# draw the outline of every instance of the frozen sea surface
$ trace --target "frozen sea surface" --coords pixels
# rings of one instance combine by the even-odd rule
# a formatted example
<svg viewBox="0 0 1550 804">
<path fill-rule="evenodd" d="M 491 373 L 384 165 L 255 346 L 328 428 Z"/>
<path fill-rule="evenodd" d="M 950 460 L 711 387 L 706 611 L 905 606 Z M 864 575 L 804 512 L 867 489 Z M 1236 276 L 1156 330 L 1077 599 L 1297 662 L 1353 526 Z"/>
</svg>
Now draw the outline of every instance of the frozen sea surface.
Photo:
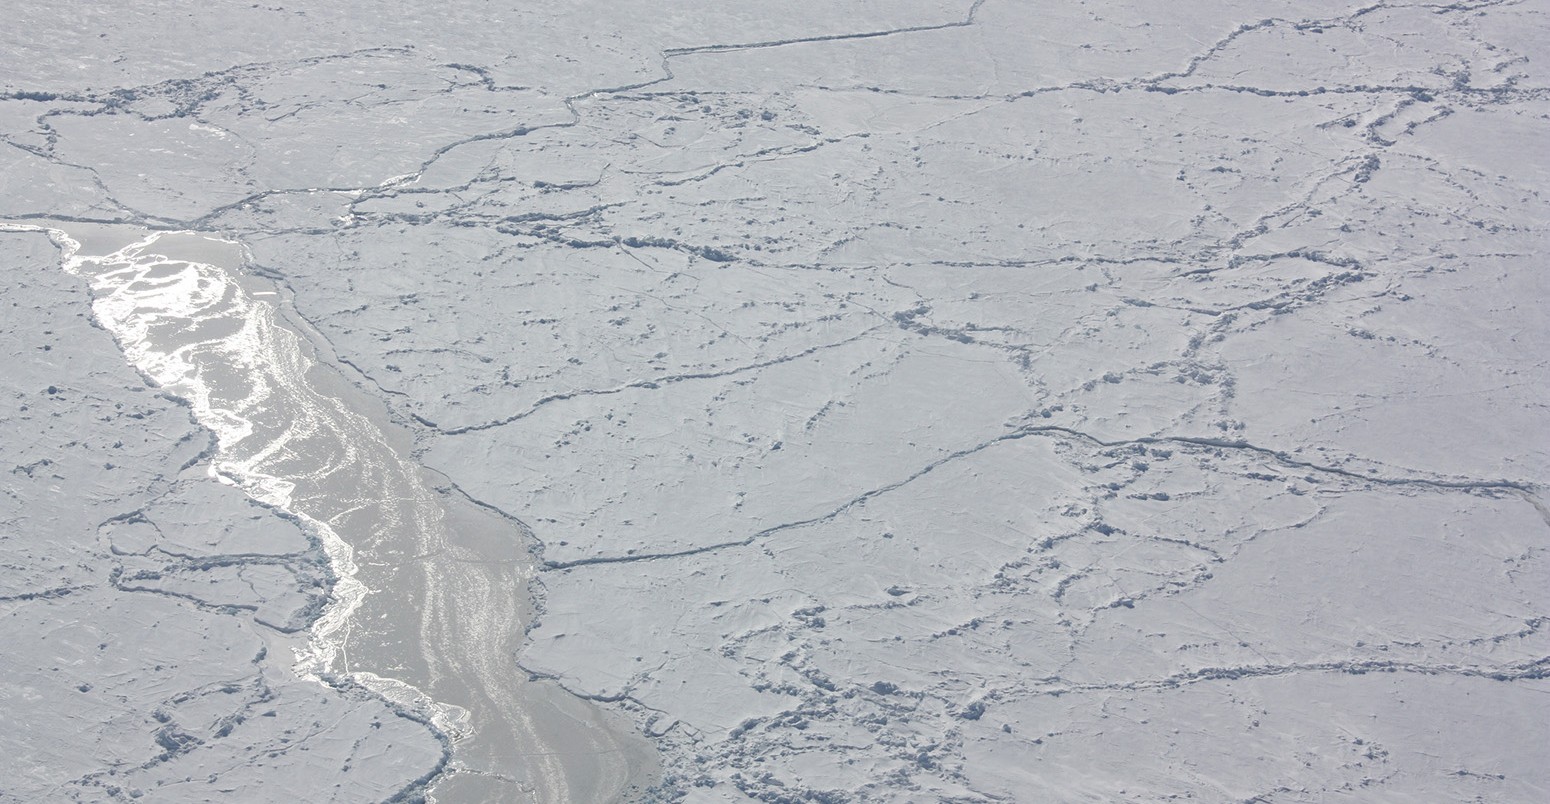
<svg viewBox="0 0 1550 804">
<path fill-rule="evenodd" d="M 1550 480 L 1550 282 L 1541 268 L 1550 217 L 1550 8 L 1544 3 L 979 3 L 892 3 L 509 6 L 456 2 L 386 14 L 343 3 L 27 6 L 0 35 L 0 218 L 39 231 L 3 233 L 7 352 L 0 611 L 5 629 L 0 800 L 275 798 L 326 790 L 333 800 L 1042 801 L 1541 800 L 1550 795 L 1548 484 Z"/>
</svg>

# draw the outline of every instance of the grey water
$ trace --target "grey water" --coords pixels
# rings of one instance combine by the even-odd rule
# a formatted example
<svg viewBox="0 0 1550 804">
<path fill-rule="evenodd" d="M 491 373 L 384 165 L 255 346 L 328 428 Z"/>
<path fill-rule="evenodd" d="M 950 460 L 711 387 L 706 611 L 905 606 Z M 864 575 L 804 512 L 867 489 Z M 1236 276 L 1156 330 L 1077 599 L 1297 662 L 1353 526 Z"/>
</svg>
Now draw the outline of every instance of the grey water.
<svg viewBox="0 0 1550 804">
<path fill-rule="evenodd" d="M 610 801 L 655 770 L 651 749 L 634 731 L 551 683 L 530 680 L 515 661 L 532 614 L 527 584 L 535 571 L 521 525 L 472 503 L 411 459 L 412 433 L 394 423 L 389 411 L 341 372 L 322 338 L 296 313 L 285 287 L 244 269 L 245 251 L 236 241 L 194 232 L 150 232 L 133 227 L 69 223 L 6 227 L 47 230 L 64 252 L 64 267 L 91 285 L 94 318 L 115 337 L 129 362 L 163 391 L 187 401 L 197 420 L 218 438 L 211 473 L 261 501 L 293 513 L 320 536 L 337 578 L 328 604 L 297 653 L 296 672 L 321 680 L 345 675 L 433 725 L 452 745 L 451 769 L 430 788 L 436 801 Z"/>
</svg>

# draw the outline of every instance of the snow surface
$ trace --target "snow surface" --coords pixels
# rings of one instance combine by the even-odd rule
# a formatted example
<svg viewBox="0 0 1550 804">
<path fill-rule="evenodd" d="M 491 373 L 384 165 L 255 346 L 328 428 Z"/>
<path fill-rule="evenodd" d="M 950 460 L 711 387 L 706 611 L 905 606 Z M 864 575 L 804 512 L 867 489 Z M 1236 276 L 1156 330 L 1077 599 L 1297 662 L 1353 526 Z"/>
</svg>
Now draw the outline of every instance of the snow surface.
<svg viewBox="0 0 1550 804">
<path fill-rule="evenodd" d="M 459 617 L 405 653 L 511 680 L 511 697 L 472 726 L 535 736 L 510 763 L 339 674 L 319 686 L 290 666 L 340 577 L 308 523 L 207 477 L 223 454 L 170 382 L 129 368 L 134 352 L 38 233 L 3 233 L 5 377 L 0 497 L 0 800 L 282 798 L 486 800 L 831 801 L 1540 801 L 1550 797 L 1550 510 L 1550 274 L 1550 5 L 1543 1 L 1400 2 L 759 3 L 375 4 L 33 4 L 10 10 L 0 46 L 0 220 L 67 231 L 88 222 L 203 233 L 242 244 L 245 291 L 267 300 L 339 390 L 426 479 L 414 495 L 465 558 L 376 575 L 384 611 L 412 612 L 450 577 L 439 611 L 481 609 L 497 577 L 524 601 L 507 637 L 459 638 Z"/>
</svg>

